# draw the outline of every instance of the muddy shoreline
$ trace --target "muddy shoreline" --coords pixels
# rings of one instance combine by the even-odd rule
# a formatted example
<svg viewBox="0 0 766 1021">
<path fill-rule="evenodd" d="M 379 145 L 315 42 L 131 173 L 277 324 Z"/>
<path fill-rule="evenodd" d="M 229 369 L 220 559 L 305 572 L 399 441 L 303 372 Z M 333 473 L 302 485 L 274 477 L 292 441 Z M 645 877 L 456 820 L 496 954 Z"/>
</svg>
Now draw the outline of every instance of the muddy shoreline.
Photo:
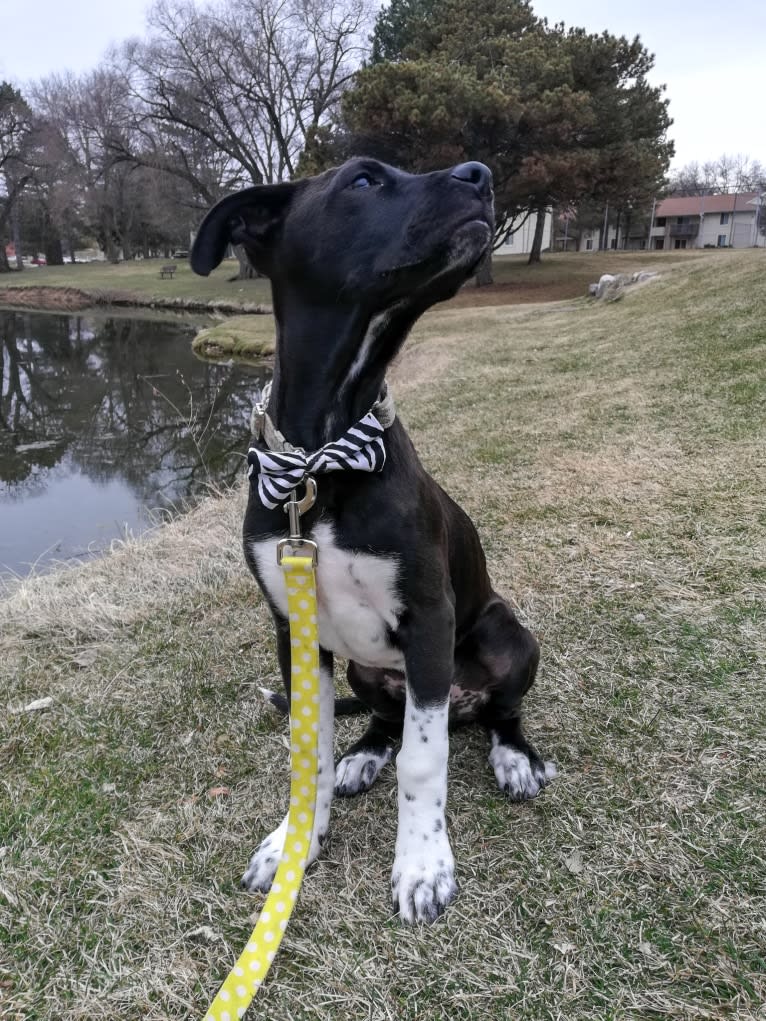
<svg viewBox="0 0 766 1021">
<path fill-rule="evenodd" d="M 0 307 L 12 310 L 33 310 L 59 312 L 73 312 L 101 306 L 111 306 L 132 308 L 163 309 L 174 311 L 203 312 L 215 312 L 225 314 L 255 314 L 270 315 L 272 311 L 269 306 L 253 303 L 239 303 L 222 300 L 202 301 L 179 297 L 159 298 L 143 298 L 131 292 L 112 290 L 85 290 L 77 288 L 42 286 L 22 286 L 18 287 L 0 287 Z"/>
</svg>

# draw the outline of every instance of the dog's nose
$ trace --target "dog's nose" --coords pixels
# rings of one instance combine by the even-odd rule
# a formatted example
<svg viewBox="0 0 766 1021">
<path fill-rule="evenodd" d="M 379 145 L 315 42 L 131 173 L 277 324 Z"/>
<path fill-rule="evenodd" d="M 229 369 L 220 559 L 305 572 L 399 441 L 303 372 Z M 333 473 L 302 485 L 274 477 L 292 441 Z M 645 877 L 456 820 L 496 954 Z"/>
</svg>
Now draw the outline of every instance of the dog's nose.
<svg viewBox="0 0 766 1021">
<path fill-rule="evenodd" d="M 451 177 L 461 181 L 475 185 L 482 192 L 488 193 L 492 187 L 492 174 L 488 167 L 481 163 L 476 161 L 472 161 L 455 166 L 451 172 Z"/>
</svg>

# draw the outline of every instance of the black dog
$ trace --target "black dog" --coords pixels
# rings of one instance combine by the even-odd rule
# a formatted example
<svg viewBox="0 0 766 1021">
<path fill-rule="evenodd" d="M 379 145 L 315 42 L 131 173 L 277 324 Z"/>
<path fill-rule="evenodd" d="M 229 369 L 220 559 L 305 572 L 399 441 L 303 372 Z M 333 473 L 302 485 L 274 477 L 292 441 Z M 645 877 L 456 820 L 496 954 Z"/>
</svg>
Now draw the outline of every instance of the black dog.
<svg viewBox="0 0 766 1021">
<path fill-rule="evenodd" d="M 491 735 L 490 759 L 500 788 L 515 800 L 534 798 L 556 770 L 540 758 L 522 734 L 519 704 L 536 677 L 539 645 L 490 586 L 480 541 L 470 520 L 425 472 L 401 423 L 379 402 L 386 370 L 416 320 L 428 307 L 453 295 L 487 254 L 493 235 L 492 178 L 485 165 L 469 162 L 441 172 L 413 176 L 370 159 L 355 159 L 320 176 L 291 183 L 252 187 L 223 200 L 206 215 L 190 256 L 194 271 L 206 275 L 220 262 L 230 242 L 243 244 L 252 264 L 271 279 L 277 331 L 276 362 L 263 433 L 250 452 L 252 486 L 244 527 L 245 555 L 274 615 L 281 672 L 289 696 L 291 665 L 285 586 L 275 555 L 276 541 L 288 533 L 281 500 L 302 473 L 268 481 L 279 451 L 301 448 L 314 470 L 316 450 L 366 470 L 337 470 L 318 476 L 318 501 L 302 520 L 303 534 L 319 544 L 318 586 L 321 675 L 320 775 L 316 825 L 309 860 L 316 858 L 327 832 L 332 792 L 348 796 L 368 789 L 402 740 L 397 760 L 399 818 L 392 881 L 393 903 L 406 921 L 433 921 L 455 897 L 454 861 L 445 825 L 448 722 L 477 720 Z M 372 713 L 366 733 L 339 761 L 333 778 L 333 653 L 348 659 L 349 685 Z M 286 821 L 259 846 L 242 881 L 249 890 L 267 890 L 273 880 L 286 832 Z"/>
</svg>

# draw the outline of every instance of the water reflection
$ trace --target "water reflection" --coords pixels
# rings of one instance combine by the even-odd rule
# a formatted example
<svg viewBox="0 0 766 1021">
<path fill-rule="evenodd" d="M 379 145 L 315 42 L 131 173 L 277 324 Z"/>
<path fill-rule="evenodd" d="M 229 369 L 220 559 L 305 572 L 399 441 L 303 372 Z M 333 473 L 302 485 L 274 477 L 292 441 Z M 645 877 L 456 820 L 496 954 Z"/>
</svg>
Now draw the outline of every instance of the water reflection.
<svg viewBox="0 0 766 1021">
<path fill-rule="evenodd" d="M 0 311 L 0 361 L 2 365 L 2 391 L 0 395 L 0 567 L 24 573 L 31 561 L 78 556 L 93 546 L 100 547 L 127 528 L 139 529 L 147 523 L 147 510 L 170 506 L 198 495 L 210 482 L 229 483 L 242 469 L 250 410 L 266 373 L 253 367 L 204 363 L 195 357 L 189 344 L 196 328 L 190 321 L 49 315 Z"/>
</svg>

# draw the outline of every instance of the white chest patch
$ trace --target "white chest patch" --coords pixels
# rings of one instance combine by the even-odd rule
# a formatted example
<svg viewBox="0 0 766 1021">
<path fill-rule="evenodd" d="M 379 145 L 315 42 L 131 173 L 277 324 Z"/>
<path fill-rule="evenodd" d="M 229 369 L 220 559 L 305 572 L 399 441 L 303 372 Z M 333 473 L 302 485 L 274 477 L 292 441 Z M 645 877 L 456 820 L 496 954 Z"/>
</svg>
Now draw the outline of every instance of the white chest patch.
<svg viewBox="0 0 766 1021">
<path fill-rule="evenodd" d="M 319 638 L 322 647 L 365 666 L 403 669 L 403 654 L 389 643 L 388 629 L 395 630 L 404 605 L 397 591 L 398 564 L 396 558 L 338 549 L 332 525 L 320 521 L 309 536 L 318 545 L 317 588 Z M 276 562 L 276 538 L 252 542 L 250 547 L 258 567 L 260 577 L 270 598 L 282 613 L 288 614 L 283 572 Z"/>
</svg>

